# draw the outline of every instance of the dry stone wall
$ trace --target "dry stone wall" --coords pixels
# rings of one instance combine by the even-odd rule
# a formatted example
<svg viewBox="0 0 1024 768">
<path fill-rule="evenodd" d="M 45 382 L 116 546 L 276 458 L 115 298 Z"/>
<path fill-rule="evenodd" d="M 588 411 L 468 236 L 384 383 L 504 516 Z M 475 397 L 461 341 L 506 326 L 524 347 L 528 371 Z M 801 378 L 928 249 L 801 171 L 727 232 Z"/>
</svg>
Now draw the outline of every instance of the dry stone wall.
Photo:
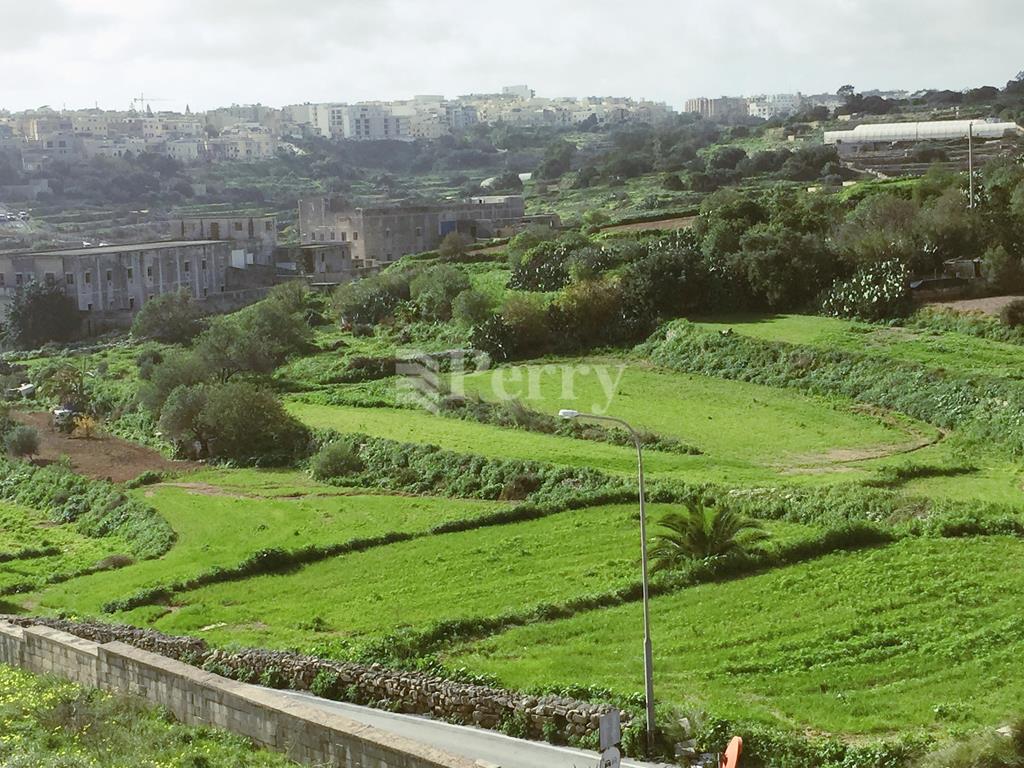
<svg viewBox="0 0 1024 768">
<path fill-rule="evenodd" d="M 300 654 L 253 649 L 232 652 L 210 648 L 203 640 L 189 637 L 176 637 L 149 630 L 89 621 L 75 622 L 59 619 L 30 619 L 6 617 L 9 622 L 26 626 L 44 626 L 101 644 L 117 642 L 194 665 L 234 680 L 276 688 L 310 691 L 329 698 L 384 707 L 393 711 L 430 716 L 447 721 L 494 729 L 512 718 L 534 739 L 555 735 L 564 740 L 584 738 L 598 731 L 600 717 L 608 711 L 608 706 L 557 696 L 527 696 L 503 689 L 457 682 L 418 672 L 398 670 L 383 666 L 326 660 Z M 624 725 L 629 723 L 629 714 L 623 713 Z"/>
</svg>

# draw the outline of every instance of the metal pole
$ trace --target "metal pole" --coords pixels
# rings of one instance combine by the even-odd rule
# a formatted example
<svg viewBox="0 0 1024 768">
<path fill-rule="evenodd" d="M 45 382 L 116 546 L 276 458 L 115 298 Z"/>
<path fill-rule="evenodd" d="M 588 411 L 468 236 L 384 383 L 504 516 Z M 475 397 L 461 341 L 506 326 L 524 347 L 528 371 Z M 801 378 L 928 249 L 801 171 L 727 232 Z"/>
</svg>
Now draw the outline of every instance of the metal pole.
<svg viewBox="0 0 1024 768">
<path fill-rule="evenodd" d="M 639 434 L 628 422 L 618 418 L 582 413 L 578 413 L 572 418 L 585 418 L 615 423 L 625 427 L 629 432 L 636 448 L 638 465 L 638 493 L 639 501 L 642 575 L 642 593 L 644 636 L 643 646 L 644 662 L 647 746 L 649 753 L 653 753 L 655 746 L 655 729 L 656 725 L 653 680 L 653 657 L 650 627 L 649 592 L 649 578 L 646 529 L 645 490 L 642 445 Z"/>
<path fill-rule="evenodd" d="M 969 122 L 969 141 L 968 148 L 969 170 L 969 208 L 973 209 L 975 205 L 975 191 L 973 163 L 973 122 Z"/>
<path fill-rule="evenodd" d="M 645 490 L 642 449 L 639 435 L 630 427 L 637 450 L 641 548 L 642 560 L 643 619 L 644 627 L 644 658 L 645 692 L 647 727 L 647 741 L 648 751 L 654 753 L 655 721 L 653 682 L 653 658 L 650 625 L 648 561 L 647 546 L 645 500 Z"/>
</svg>

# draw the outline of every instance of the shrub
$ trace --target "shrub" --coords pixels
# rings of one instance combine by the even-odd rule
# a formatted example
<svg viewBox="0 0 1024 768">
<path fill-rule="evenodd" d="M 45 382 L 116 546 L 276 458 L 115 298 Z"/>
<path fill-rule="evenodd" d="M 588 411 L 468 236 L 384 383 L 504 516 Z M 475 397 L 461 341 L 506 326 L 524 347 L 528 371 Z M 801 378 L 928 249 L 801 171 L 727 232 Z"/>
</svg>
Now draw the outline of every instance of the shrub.
<svg viewBox="0 0 1024 768">
<path fill-rule="evenodd" d="M 1003 324 L 1011 328 L 1016 328 L 1024 326 L 1024 299 L 1016 299 L 1003 307 L 1000 313 L 1000 319 Z"/>
<path fill-rule="evenodd" d="M 162 294 L 145 302 L 132 323 L 131 334 L 138 339 L 150 339 L 167 343 L 183 344 L 188 343 L 198 335 L 202 329 L 202 312 L 187 289 L 183 289 L 179 291 Z"/>
<path fill-rule="evenodd" d="M 354 281 L 338 288 L 332 298 L 334 308 L 341 322 L 348 325 L 373 325 L 388 317 L 400 303 L 410 298 L 409 276 L 402 273 L 390 272 Z"/>
<path fill-rule="evenodd" d="M 442 241 L 437 251 L 441 257 L 447 259 L 456 258 L 465 254 L 467 246 L 467 240 L 463 235 L 457 232 L 450 232 Z"/>
<path fill-rule="evenodd" d="M 470 288 L 470 282 L 463 270 L 447 265 L 438 265 L 426 269 L 414 278 L 410 284 L 410 295 L 424 317 L 429 320 L 449 320 L 452 314 L 452 301 L 457 295 Z"/>
<path fill-rule="evenodd" d="M 16 457 L 29 457 L 38 454 L 40 445 L 39 435 L 35 428 L 25 425 L 18 425 L 10 429 L 4 437 L 4 447 L 9 454 Z"/>
<path fill-rule="evenodd" d="M 78 309 L 73 300 L 65 294 L 60 286 L 44 285 L 33 281 L 27 286 L 15 292 L 7 311 L 5 329 L 7 338 L 13 346 L 25 349 L 37 348 L 49 342 L 63 342 L 71 340 L 79 330 L 80 320 Z"/>
<path fill-rule="evenodd" d="M 452 300 L 451 307 L 452 318 L 460 324 L 466 327 L 472 327 L 484 322 L 494 311 L 494 301 L 490 295 L 476 289 L 470 288 L 461 292 Z"/>
<path fill-rule="evenodd" d="M 312 476 L 317 480 L 324 481 L 356 474 L 363 470 L 363 464 L 359 456 L 358 448 L 352 441 L 345 439 L 340 439 L 323 446 L 320 450 L 311 460 L 310 468 Z"/>
<path fill-rule="evenodd" d="M 909 268 L 898 260 L 892 259 L 863 267 L 849 280 L 836 282 L 826 296 L 822 304 L 823 312 L 831 316 L 856 318 L 872 321 L 905 317 L 910 311 L 912 305 L 909 287 Z"/>
</svg>

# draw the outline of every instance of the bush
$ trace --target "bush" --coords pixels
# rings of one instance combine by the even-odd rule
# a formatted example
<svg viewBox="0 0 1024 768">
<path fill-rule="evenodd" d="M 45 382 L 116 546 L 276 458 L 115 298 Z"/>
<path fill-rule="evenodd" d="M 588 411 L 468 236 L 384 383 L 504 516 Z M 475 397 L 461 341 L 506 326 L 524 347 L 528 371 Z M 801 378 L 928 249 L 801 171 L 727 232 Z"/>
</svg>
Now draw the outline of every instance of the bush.
<svg viewBox="0 0 1024 768">
<path fill-rule="evenodd" d="M 863 267 L 849 280 L 836 282 L 822 303 L 822 312 L 831 316 L 856 318 L 873 321 L 900 318 L 909 314 L 912 306 L 909 284 L 909 268 L 900 261 L 894 259 Z"/>
<path fill-rule="evenodd" d="M 389 272 L 354 281 L 338 288 L 332 298 L 334 308 L 341 322 L 347 325 L 373 325 L 388 317 L 402 301 L 407 301 L 410 297 L 409 275 L 397 272 Z"/>
<path fill-rule="evenodd" d="M 166 437 L 174 443 L 180 453 L 194 457 L 227 460 L 246 465 L 272 466 L 292 463 L 304 453 L 308 442 L 308 431 L 284 410 L 277 397 L 249 382 L 232 382 L 221 385 L 200 385 L 178 388 L 171 393 L 161 415 L 160 426 Z"/>
<path fill-rule="evenodd" d="M 1003 324 L 1011 328 L 1016 328 L 1024 326 L 1024 299 L 1016 299 L 1005 305 L 1000 312 L 1000 319 Z"/>
<path fill-rule="evenodd" d="M 202 311 L 192 298 L 191 294 L 186 288 L 179 291 L 162 294 L 145 302 L 133 321 L 131 332 L 136 339 L 150 339 L 167 343 L 185 344 L 190 342 L 202 331 Z"/>
<path fill-rule="evenodd" d="M 484 322 L 494 311 L 494 300 L 490 295 L 476 289 L 470 288 L 458 294 L 451 302 L 451 312 L 453 320 L 466 327 L 472 327 Z"/>
<path fill-rule="evenodd" d="M 410 283 L 410 297 L 417 305 L 424 319 L 442 321 L 450 319 L 452 315 L 452 301 L 456 296 L 470 288 L 470 280 L 463 271 L 455 267 L 447 265 L 438 265 L 429 268 L 417 275 Z"/>
<path fill-rule="evenodd" d="M 4 437 L 4 447 L 9 454 L 16 457 L 29 457 L 38 454 L 40 445 L 39 435 L 35 428 L 25 425 L 18 425 L 10 429 Z"/>
<path fill-rule="evenodd" d="M 458 258 L 466 253 L 467 245 L 467 240 L 463 235 L 457 232 L 450 232 L 442 241 L 437 251 L 441 257 L 447 259 Z"/>
<path fill-rule="evenodd" d="M 49 342 L 65 342 L 74 338 L 80 327 L 79 311 L 73 300 L 65 295 L 61 287 L 41 284 L 33 281 L 27 286 L 15 292 L 7 311 L 6 324 L 6 337 L 12 345 L 24 349 L 37 348 Z"/>
<path fill-rule="evenodd" d="M 323 446 L 317 454 L 311 459 L 310 470 L 313 477 L 318 480 L 323 481 L 360 473 L 363 469 L 363 463 L 359 457 L 358 448 L 352 441 L 345 439 L 340 439 Z"/>
</svg>

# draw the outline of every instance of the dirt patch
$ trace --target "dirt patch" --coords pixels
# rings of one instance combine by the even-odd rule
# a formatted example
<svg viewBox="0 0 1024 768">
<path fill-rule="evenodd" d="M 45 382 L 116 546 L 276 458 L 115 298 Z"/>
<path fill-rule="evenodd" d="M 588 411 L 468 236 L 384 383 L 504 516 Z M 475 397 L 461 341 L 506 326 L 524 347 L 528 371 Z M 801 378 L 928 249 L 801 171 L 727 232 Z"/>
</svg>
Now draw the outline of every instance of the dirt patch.
<svg viewBox="0 0 1024 768">
<path fill-rule="evenodd" d="M 70 458 L 72 468 L 79 474 L 98 479 L 107 479 L 117 482 L 128 482 L 146 471 L 173 472 L 197 468 L 193 463 L 171 461 L 152 449 L 115 437 L 100 433 L 91 438 L 72 438 L 51 429 L 49 413 L 43 412 L 16 412 L 11 415 L 17 422 L 37 428 L 40 440 L 40 451 L 36 462 L 43 463 L 55 462 L 65 456 Z"/>
<path fill-rule="evenodd" d="M 691 228 L 697 220 L 697 216 L 687 216 L 659 220 L 620 225 L 614 225 L 602 228 L 601 232 L 631 232 L 657 230 L 674 230 Z"/>
<path fill-rule="evenodd" d="M 1024 299 L 1024 296 L 999 296 L 986 298 L 943 302 L 936 302 L 930 303 L 926 306 L 956 311 L 954 312 L 968 313 L 975 312 L 987 315 L 998 315 L 1006 305 L 1018 299 Z"/>
</svg>

